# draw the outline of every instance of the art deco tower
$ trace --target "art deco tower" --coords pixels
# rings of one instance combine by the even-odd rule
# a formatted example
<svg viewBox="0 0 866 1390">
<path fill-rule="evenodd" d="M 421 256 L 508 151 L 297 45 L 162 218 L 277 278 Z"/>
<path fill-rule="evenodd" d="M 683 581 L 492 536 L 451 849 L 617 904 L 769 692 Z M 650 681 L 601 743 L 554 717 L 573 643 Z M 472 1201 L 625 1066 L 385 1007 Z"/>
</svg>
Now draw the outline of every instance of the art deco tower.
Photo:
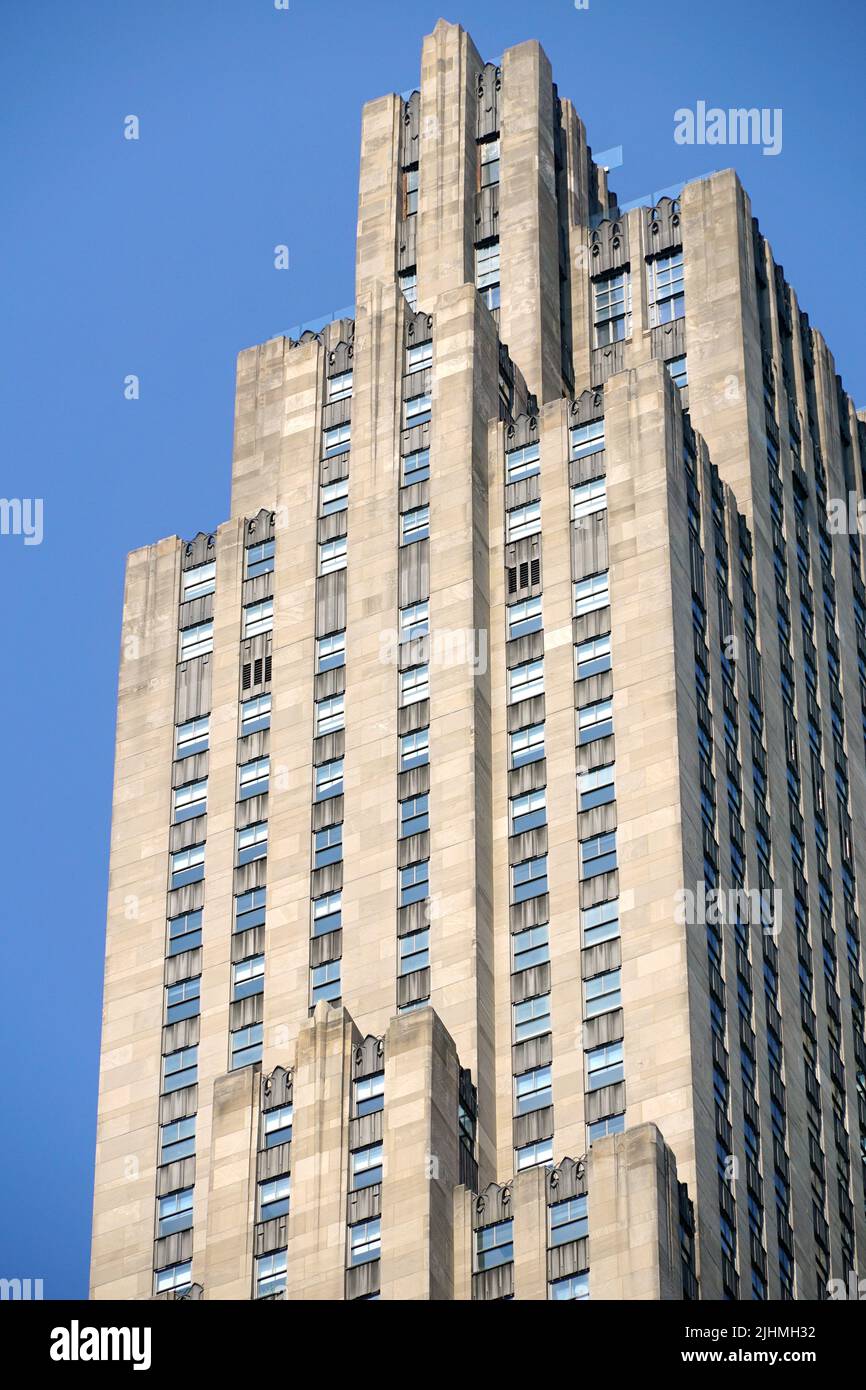
<svg viewBox="0 0 866 1390">
<path fill-rule="evenodd" d="M 363 117 L 355 316 L 239 355 L 231 519 L 189 541 L 171 537 L 130 555 L 124 598 L 92 1267 L 94 1298 L 319 1299 L 816 1298 L 863 1258 L 866 1059 L 859 896 L 866 879 L 866 847 L 852 827 L 866 822 L 866 599 L 860 538 L 826 522 L 831 499 L 865 496 L 866 432 L 729 170 L 685 186 L 680 196 L 621 213 L 537 42 L 485 64 L 462 28 L 441 22 L 423 44 L 420 91 L 369 102 Z"/>
</svg>

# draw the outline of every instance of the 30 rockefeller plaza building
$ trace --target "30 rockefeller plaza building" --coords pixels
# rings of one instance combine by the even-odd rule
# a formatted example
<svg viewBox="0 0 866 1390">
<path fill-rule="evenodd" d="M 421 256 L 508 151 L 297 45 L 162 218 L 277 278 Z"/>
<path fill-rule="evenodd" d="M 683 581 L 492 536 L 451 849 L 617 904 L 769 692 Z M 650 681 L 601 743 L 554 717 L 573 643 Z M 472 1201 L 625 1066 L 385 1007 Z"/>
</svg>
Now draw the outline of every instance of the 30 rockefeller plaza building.
<svg viewBox="0 0 866 1390">
<path fill-rule="evenodd" d="M 866 491 L 866 430 L 730 170 L 686 185 L 680 197 L 621 213 L 538 44 L 525 42 L 486 64 L 463 29 L 441 21 L 423 44 L 420 91 L 369 102 L 363 114 L 355 316 L 241 352 L 238 369 L 231 518 L 211 533 L 164 539 L 129 556 L 120 674 L 92 1271 L 96 1299 L 816 1299 L 863 1262 L 866 1123 L 862 901 L 866 875 L 866 594 L 856 506 Z"/>
</svg>

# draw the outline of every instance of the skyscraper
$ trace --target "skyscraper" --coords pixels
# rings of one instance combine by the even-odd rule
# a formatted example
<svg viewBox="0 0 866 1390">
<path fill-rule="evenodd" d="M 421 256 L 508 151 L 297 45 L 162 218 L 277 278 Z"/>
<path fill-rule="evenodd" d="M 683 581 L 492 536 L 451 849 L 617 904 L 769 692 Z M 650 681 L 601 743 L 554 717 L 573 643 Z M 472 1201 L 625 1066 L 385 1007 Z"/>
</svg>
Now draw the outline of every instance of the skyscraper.
<svg viewBox="0 0 866 1390">
<path fill-rule="evenodd" d="M 440 21 L 423 45 L 420 90 L 369 102 L 363 116 L 354 316 L 241 352 L 238 365 L 231 519 L 187 541 L 171 536 L 128 557 L 121 656 L 92 1268 L 94 1298 L 341 1299 L 821 1298 L 863 1250 L 866 1054 L 859 904 L 866 850 L 854 827 L 866 818 L 866 600 L 857 506 L 866 493 L 866 429 L 760 230 L 731 170 L 622 212 L 537 42 L 485 63 L 462 28 Z"/>
</svg>

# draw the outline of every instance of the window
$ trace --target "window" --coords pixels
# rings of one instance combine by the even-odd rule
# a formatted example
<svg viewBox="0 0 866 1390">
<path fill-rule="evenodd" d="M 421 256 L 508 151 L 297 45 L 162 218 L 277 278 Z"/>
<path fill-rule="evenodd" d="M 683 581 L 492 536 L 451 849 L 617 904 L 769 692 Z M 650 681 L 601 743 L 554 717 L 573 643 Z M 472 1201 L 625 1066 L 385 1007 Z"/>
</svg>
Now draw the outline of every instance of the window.
<svg viewBox="0 0 866 1390">
<path fill-rule="evenodd" d="M 579 811 L 585 811 L 615 800 L 615 787 L 614 783 L 615 765 L 611 763 L 596 769 L 578 774 Z"/>
<path fill-rule="evenodd" d="M 484 142 L 479 145 L 480 166 L 480 182 L 482 188 L 499 183 L 500 173 L 500 141 L 497 137 Z"/>
<path fill-rule="evenodd" d="M 488 309 L 498 309 L 500 301 L 500 250 L 498 238 L 478 245 L 475 249 L 475 283 Z"/>
<path fill-rule="evenodd" d="M 540 471 L 540 446 L 537 441 L 520 448 L 508 451 L 505 458 L 506 464 L 506 484 L 515 483 L 531 476 L 537 475 Z"/>
<path fill-rule="evenodd" d="M 516 1166 L 518 1171 L 542 1164 L 551 1163 L 553 1156 L 553 1142 L 551 1137 L 543 1140 L 532 1142 L 521 1147 L 516 1150 Z"/>
<path fill-rule="evenodd" d="M 581 911 L 581 923 L 583 931 L 583 946 L 586 948 L 614 938 L 620 935 L 619 914 L 619 899 L 613 899 Z"/>
<path fill-rule="evenodd" d="M 631 328 L 631 300 L 630 277 L 628 271 L 621 271 L 615 274 L 593 282 L 594 312 L 594 346 L 599 347 L 630 337 Z"/>
<path fill-rule="evenodd" d="M 549 1296 L 552 1301 L 572 1301 L 589 1299 L 589 1271 L 566 1276 L 550 1282 L 549 1287 Z"/>
<path fill-rule="evenodd" d="M 240 733 L 242 737 L 270 728 L 271 716 L 271 694 L 266 694 L 241 702 L 241 716 Z"/>
<path fill-rule="evenodd" d="M 154 1285 L 155 1293 L 159 1293 L 171 1291 L 180 1292 L 191 1286 L 191 1260 L 173 1265 L 156 1272 Z"/>
<path fill-rule="evenodd" d="M 431 339 L 420 343 L 409 346 L 406 352 L 406 375 L 423 370 L 432 365 L 433 355 L 433 345 Z"/>
<path fill-rule="evenodd" d="M 406 545 L 411 544 L 429 537 L 429 506 L 425 505 L 400 514 L 400 545 Z"/>
<path fill-rule="evenodd" d="M 348 496 L 349 482 L 348 477 L 334 482 L 322 485 L 320 489 L 320 517 L 328 516 L 346 510 L 348 506 Z"/>
<path fill-rule="evenodd" d="M 181 630 L 180 636 L 179 661 L 186 661 L 213 651 L 213 634 L 214 624 L 212 619 Z"/>
<path fill-rule="evenodd" d="M 612 700 L 606 699 L 581 707 L 578 711 L 578 725 L 577 744 L 581 746 L 613 734 Z"/>
<path fill-rule="evenodd" d="M 378 1259 L 381 1252 L 381 1218 L 378 1217 L 354 1224 L 349 1227 L 349 1265 L 353 1267 Z"/>
<path fill-rule="evenodd" d="M 600 574 L 575 582 L 573 586 L 574 600 L 574 616 L 579 617 L 609 605 L 610 601 L 609 590 L 609 576 L 607 571 Z"/>
<path fill-rule="evenodd" d="M 534 661 L 526 662 L 511 669 L 509 673 L 509 703 L 514 703 L 543 694 L 544 688 L 543 665 L 543 658 Z"/>
<path fill-rule="evenodd" d="M 273 598 L 268 598 L 258 602 L 244 606 L 242 636 L 247 638 L 271 631 L 273 627 L 273 619 L 274 603 Z"/>
<path fill-rule="evenodd" d="M 161 1238 L 190 1229 L 193 1223 L 193 1188 L 189 1187 L 160 1198 L 158 1202 L 158 1220 L 157 1237 Z"/>
<path fill-rule="evenodd" d="M 408 706 L 428 698 L 429 694 L 429 666 L 424 663 L 401 672 L 399 678 L 399 703 L 401 708 Z"/>
<path fill-rule="evenodd" d="M 403 607 L 399 611 L 399 636 L 400 642 L 410 641 L 424 636 L 429 633 L 429 599 Z"/>
<path fill-rule="evenodd" d="M 514 640 L 540 630 L 542 626 L 542 604 L 541 597 L 537 596 L 508 606 L 506 611 L 508 640 Z"/>
<path fill-rule="evenodd" d="M 328 378 L 328 402 L 332 403 L 351 396 L 353 388 L 353 370 L 347 370 Z"/>
<path fill-rule="evenodd" d="M 515 1109 L 517 1116 L 545 1108 L 552 1104 L 552 1070 L 550 1065 L 532 1069 L 515 1077 Z"/>
<path fill-rule="evenodd" d="M 166 1024 L 170 1025 L 184 1019 L 196 1016 L 200 1013 L 200 975 L 168 986 L 165 991 L 166 1001 Z"/>
<path fill-rule="evenodd" d="M 683 251 L 679 250 L 653 259 L 647 263 L 648 297 L 650 312 L 650 326 L 654 327 L 684 317 L 684 282 Z"/>
<path fill-rule="evenodd" d="M 399 869 L 399 906 L 405 906 L 424 899 L 428 896 L 429 884 L 429 861 L 422 861 Z"/>
<path fill-rule="evenodd" d="M 322 764 L 315 768 L 315 787 L 314 800 L 318 802 L 343 794 L 343 759 L 339 758 Z"/>
<path fill-rule="evenodd" d="M 571 488 L 571 521 L 578 521 L 585 517 L 605 510 L 607 506 L 606 487 L 606 482 L 603 477 Z"/>
<path fill-rule="evenodd" d="M 201 945 L 201 932 L 202 914 L 201 909 L 185 913 L 168 921 L 169 946 L 168 955 L 173 956 L 195 948 Z"/>
<path fill-rule="evenodd" d="M 183 572 L 181 601 L 186 602 L 215 592 L 215 560 Z"/>
<path fill-rule="evenodd" d="M 547 875 L 547 855 L 526 860 L 512 867 L 512 903 L 519 903 L 546 893 L 548 888 Z"/>
<path fill-rule="evenodd" d="M 513 960 L 513 971 L 516 973 L 549 960 L 549 924 L 545 923 L 525 929 L 512 936 Z"/>
<path fill-rule="evenodd" d="M 587 1208 L 587 1196 L 583 1195 L 553 1204 L 550 1208 L 550 1246 L 555 1248 L 575 1240 L 586 1238 L 588 1231 Z"/>
<path fill-rule="evenodd" d="M 623 1041 L 619 1041 L 594 1048 L 586 1052 L 587 1076 L 587 1090 L 593 1091 L 623 1080 L 624 1076 L 623 1051 Z"/>
<path fill-rule="evenodd" d="M 411 429 L 430 421 L 432 413 L 432 400 L 430 394 L 420 394 L 405 400 L 404 405 L 404 429 Z"/>
<path fill-rule="evenodd" d="M 251 890 L 236 897 L 235 902 L 234 932 L 244 931 L 256 926 L 263 925 L 265 921 L 265 908 L 266 890 L 263 886 Z"/>
<path fill-rule="evenodd" d="M 399 274 L 398 280 L 400 289 L 413 311 L 417 309 L 417 272 L 414 267 Z"/>
<path fill-rule="evenodd" d="M 383 1110 L 384 1106 L 384 1072 L 378 1072 L 369 1076 L 355 1080 L 353 1088 L 354 1112 L 355 1116 L 359 1117 Z"/>
<path fill-rule="evenodd" d="M 510 510 L 506 514 L 506 541 L 512 542 L 524 537 L 538 533 L 541 529 L 541 505 L 540 500 L 535 500 L 524 505 Z"/>
<path fill-rule="evenodd" d="M 513 1005 L 514 1041 L 518 1043 L 546 1033 L 550 1031 L 550 995 L 544 994 Z"/>
<path fill-rule="evenodd" d="M 177 1050 L 163 1057 L 163 1093 L 170 1093 L 192 1084 L 197 1080 L 197 1045 Z"/>
<path fill-rule="evenodd" d="M 683 389 L 688 386 L 687 358 L 685 354 L 667 362 L 667 367 L 674 382 L 678 388 Z"/>
<path fill-rule="evenodd" d="M 245 553 L 245 579 L 251 579 L 274 570 L 275 541 L 272 539 L 247 547 Z"/>
<path fill-rule="evenodd" d="M 584 986 L 585 1000 L 585 1017 L 592 1018 L 621 1006 L 621 971 L 617 969 L 600 974 L 586 981 Z"/>
<path fill-rule="evenodd" d="M 232 968 L 232 1002 L 264 992 L 264 982 L 265 960 L 263 953 L 235 963 Z"/>
<path fill-rule="evenodd" d="M 399 740 L 399 771 L 403 772 L 429 763 L 429 727 L 414 732 L 401 736 Z"/>
<path fill-rule="evenodd" d="M 429 449 L 420 449 L 405 455 L 402 460 L 402 481 L 404 485 L 409 485 L 423 481 L 429 478 L 430 473 L 429 464 Z"/>
<path fill-rule="evenodd" d="M 239 1069 L 261 1061 L 263 1049 L 263 1023 L 257 1023 L 230 1033 L 230 1070 Z"/>
<path fill-rule="evenodd" d="M 197 753 L 207 750 L 209 739 L 209 714 L 199 718 L 191 720 L 177 726 L 176 733 L 176 744 L 175 757 L 179 760 Z"/>
<path fill-rule="evenodd" d="M 351 422 L 345 422 L 323 430 L 322 437 L 322 456 L 327 458 L 349 451 L 351 442 Z"/>
<path fill-rule="evenodd" d="M 588 1141 L 590 1146 L 596 1140 L 610 1135 L 624 1132 L 625 1125 L 623 1112 L 615 1115 L 604 1117 L 588 1126 Z"/>
<path fill-rule="evenodd" d="M 205 845 L 203 843 L 172 853 L 170 857 L 170 888 L 174 889 L 202 880 L 204 876 Z"/>
<path fill-rule="evenodd" d="M 313 868 L 317 869 L 342 860 L 342 824 L 337 824 L 323 829 L 314 833 L 313 840 Z"/>
<path fill-rule="evenodd" d="M 341 890 L 316 897 L 312 903 L 312 935 L 317 937 L 341 928 Z"/>
<path fill-rule="evenodd" d="M 616 832 L 609 832 L 580 842 L 580 856 L 581 878 L 585 880 L 615 869 L 617 865 L 616 840 Z"/>
<path fill-rule="evenodd" d="M 283 1249 L 269 1254 L 257 1257 L 255 1264 L 255 1299 L 261 1299 L 270 1297 L 285 1291 L 287 1276 L 287 1251 Z"/>
<path fill-rule="evenodd" d="M 511 768 L 516 768 L 541 759 L 545 756 L 544 743 L 544 723 L 539 723 L 514 732 L 510 737 Z"/>
<path fill-rule="evenodd" d="M 269 758 L 265 757 L 243 764 L 239 769 L 239 788 L 238 795 L 240 801 L 267 792 L 269 784 Z"/>
<path fill-rule="evenodd" d="M 399 938 L 398 944 L 399 952 L 398 975 L 403 976 L 429 966 L 429 940 L 430 936 L 429 927 L 418 932 Z"/>
<path fill-rule="evenodd" d="M 508 1220 L 480 1228 L 475 1234 L 476 1272 L 482 1272 L 513 1261 L 513 1220 Z"/>
<path fill-rule="evenodd" d="M 259 1221 L 268 1221 L 288 1214 L 290 1206 L 291 1179 L 289 1175 L 283 1175 L 276 1178 L 265 1181 L 259 1183 Z"/>
<path fill-rule="evenodd" d="M 588 456 L 601 451 L 605 448 L 605 433 L 604 420 L 600 419 L 573 428 L 570 433 L 571 458 L 576 459 Z"/>
<path fill-rule="evenodd" d="M 326 541 L 320 542 L 318 546 L 319 564 L 318 574 L 323 575 L 346 568 L 347 562 L 347 536 L 343 535 Z"/>
<path fill-rule="evenodd" d="M 200 781 L 189 783 L 175 789 L 173 796 L 173 819 L 176 824 L 196 817 L 205 813 L 207 808 L 207 777 Z"/>
<path fill-rule="evenodd" d="M 192 1116 L 160 1126 L 160 1146 L 159 1161 L 160 1165 L 167 1165 L 193 1155 L 195 1151 L 196 1117 Z"/>
<path fill-rule="evenodd" d="M 546 824 L 546 789 L 534 790 L 517 797 L 511 798 L 510 802 L 511 816 L 511 834 L 520 834 Z"/>
<path fill-rule="evenodd" d="M 317 673 L 341 667 L 345 664 L 345 629 L 317 639 L 316 648 L 316 669 Z"/>
<path fill-rule="evenodd" d="M 264 1149 L 270 1149 L 291 1141 L 292 1137 L 293 1115 L 293 1105 L 287 1105 L 263 1112 L 263 1145 Z"/>
<path fill-rule="evenodd" d="M 403 217 L 416 215 L 418 211 L 419 195 L 419 170 L 417 165 L 413 165 L 403 171 Z"/>
<path fill-rule="evenodd" d="M 338 960 L 325 963 L 313 968 L 311 972 L 311 1000 L 313 1007 L 319 1000 L 334 1001 L 341 997 L 341 962 Z"/>
<path fill-rule="evenodd" d="M 315 733 L 317 737 L 345 728 L 345 695 L 341 693 L 317 701 L 315 707 Z"/>
<path fill-rule="evenodd" d="M 429 795 L 424 793 L 399 802 L 399 839 L 423 832 L 429 828 Z"/>
<path fill-rule="evenodd" d="M 383 1144 L 378 1142 L 356 1150 L 351 1155 L 351 1175 L 350 1190 L 358 1190 L 382 1182 Z"/>
<path fill-rule="evenodd" d="M 268 821 L 262 821 L 238 831 L 236 836 L 237 866 L 241 866 L 267 856 L 268 847 Z"/>
</svg>

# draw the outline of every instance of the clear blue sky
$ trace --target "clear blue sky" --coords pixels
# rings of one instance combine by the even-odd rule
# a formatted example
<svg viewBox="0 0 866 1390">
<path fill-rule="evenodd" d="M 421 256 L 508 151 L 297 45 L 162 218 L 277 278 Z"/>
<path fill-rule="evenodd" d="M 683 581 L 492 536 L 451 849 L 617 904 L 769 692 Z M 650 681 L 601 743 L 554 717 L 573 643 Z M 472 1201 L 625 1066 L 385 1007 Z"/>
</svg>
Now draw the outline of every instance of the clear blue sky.
<svg viewBox="0 0 866 1390">
<path fill-rule="evenodd" d="M 622 144 L 625 163 L 612 180 L 622 202 L 734 163 L 802 306 L 826 335 L 848 390 L 866 405 L 866 285 L 853 274 L 850 251 L 866 221 L 862 0 L 791 5 L 789 0 L 741 0 L 668 8 L 642 0 L 592 0 L 584 12 L 566 0 L 454 4 L 293 0 L 287 13 L 268 0 L 3 0 L 0 22 L 0 133 L 5 211 L 0 222 L 2 496 L 44 499 L 44 543 L 26 548 L 20 537 L 0 536 L 0 578 L 6 670 L 2 685 L 5 788 L 2 796 L 6 950 L 2 980 L 3 1181 L 0 1185 L 0 1276 L 44 1278 L 46 1298 L 86 1295 L 117 662 L 125 553 L 157 538 L 215 527 L 228 513 L 234 361 L 237 350 L 352 302 L 359 122 L 363 100 L 417 85 L 420 42 L 440 15 L 466 25 L 486 58 L 527 37 L 542 40 L 562 95 L 572 97 L 597 152 Z M 710 105 L 783 108 L 783 152 L 682 146 L 673 142 L 673 111 L 703 99 Z M 291 270 L 273 269 L 273 247 L 290 246 Z M 122 139 L 123 118 L 140 118 L 140 141 Z M 123 379 L 138 374 L 141 399 L 124 401 Z"/>
</svg>

